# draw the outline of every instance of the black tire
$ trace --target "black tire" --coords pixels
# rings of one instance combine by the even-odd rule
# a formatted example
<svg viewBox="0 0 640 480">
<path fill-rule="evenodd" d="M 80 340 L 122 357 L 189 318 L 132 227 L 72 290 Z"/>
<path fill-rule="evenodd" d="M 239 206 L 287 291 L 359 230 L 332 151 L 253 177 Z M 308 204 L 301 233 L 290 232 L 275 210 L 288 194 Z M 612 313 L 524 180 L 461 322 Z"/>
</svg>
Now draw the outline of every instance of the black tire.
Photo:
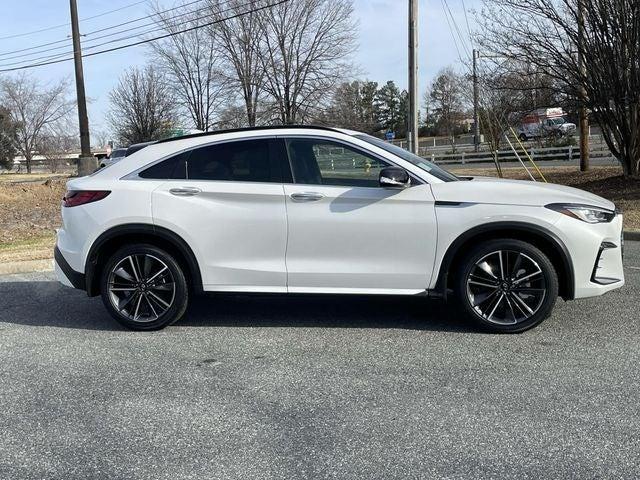
<svg viewBox="0 0 640 480">
<path fill-rule="evenodd" d="M 486 330 L 498 333 L 519 333 L 537 326 L 551 314 L 558 295 L 558 277 L 555 269 L 546 255 L 536 247 L 526 242 L 513 239 L 502 239 L 483 242 L 472 248 L 465 256 L 459 265 L 455 281 L 455 291 L 459 306 L 470 320 Z"/>
<path fill-rule="evenodd" d="M 523 134 L 521 134 L 520 133 L 519 138 L 521 141 L 525 141 L 525 143 L 528 139 L 527 135 Z"/>
<path fill-rule="evenodd" d="M 121 325 L 134 330 L 148 331 L 161 329 L 178 321 L 186 312 L 189 301 L 189 288 L 183 269 L 173 256 L 160 248 L 147 244 L 140 244 L 123 247 L 113 254 L 105 264 L 100 281 L 100 289 L 103 302 L 107 310 Z"/>
</svg>

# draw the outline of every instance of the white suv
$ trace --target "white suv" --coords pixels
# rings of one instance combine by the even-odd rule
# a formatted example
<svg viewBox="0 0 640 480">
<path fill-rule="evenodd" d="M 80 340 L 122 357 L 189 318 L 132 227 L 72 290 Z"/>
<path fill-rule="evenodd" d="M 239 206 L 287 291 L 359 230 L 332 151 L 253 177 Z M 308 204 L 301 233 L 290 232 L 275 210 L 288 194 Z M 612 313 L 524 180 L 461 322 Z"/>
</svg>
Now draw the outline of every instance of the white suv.
<svg viewBox="0 0 640 480">
<path fill-rule="evenodd" d="M 90 296 L 101 295 L 106 308 L 122 325 L 141 330 L 159 329 L 183 317 L 191 295 L 203 292 L 248 292 L 411 295 L 445 298 L 455 296 L 457 306 L 480 325 L 499 332 L 521 332 L 538 324 L 550 314 L 558 295 L 568 300 L 599 295 L 624 285 L 622 261 L 622 218 L 611 202 L 583 191 L 556 185 L 488 178 L 459 178 L 419 157 L 376 138 L 356 132 L 318 127 L 282 127 L 248 129 L 202 134 L 157 142 L 90 176 L 71 180 L 62 206 L 63 226 L 58 232 L 55 254 L 56 270 L 61 282 L 87 291 Z"/>
</svg>

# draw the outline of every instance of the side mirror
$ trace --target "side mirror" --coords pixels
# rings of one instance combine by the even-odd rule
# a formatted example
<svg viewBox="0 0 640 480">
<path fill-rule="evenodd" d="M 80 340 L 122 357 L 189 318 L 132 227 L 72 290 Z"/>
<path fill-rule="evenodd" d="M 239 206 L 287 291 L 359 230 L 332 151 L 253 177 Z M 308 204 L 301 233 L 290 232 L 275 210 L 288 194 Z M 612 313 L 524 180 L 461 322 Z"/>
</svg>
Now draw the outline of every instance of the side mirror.
<svg viewBox="0 0 640 480">
<path fill-rule="evenodd" d="M 406 188 L 410 186 L 411 180 L 407 171 L 399 167 L 386 167 L 380 171 L 379 180 L 380 186 L 386 188 Z"/>
</svg>

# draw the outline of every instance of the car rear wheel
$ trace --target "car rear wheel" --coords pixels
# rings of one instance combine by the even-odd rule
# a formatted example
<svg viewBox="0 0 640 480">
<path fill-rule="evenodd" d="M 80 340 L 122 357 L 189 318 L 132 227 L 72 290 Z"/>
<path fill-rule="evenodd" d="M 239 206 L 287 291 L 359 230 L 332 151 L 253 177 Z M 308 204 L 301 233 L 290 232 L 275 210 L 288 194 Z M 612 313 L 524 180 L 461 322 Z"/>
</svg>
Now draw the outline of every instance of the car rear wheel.
<svg viewBox="0 0 640 480">
<path fill-rule="evenodd" d="M 519 240 L 506 239 L 483 242 L 469 252 L 462 262 L 458 271 L 456 292 L 464 311 L 468 317 L 485 329 L 501 333 L 517 333 L 533 328 L 549 316 L 555 304 L 558 294 L 558 280 L 556 271 L 547 256 L 535 246 Z"/>
<path fill-rule="evenodd" d="M 142 245 L 127 246 L 117 251 L 108 261 L 103 271 L 101 282 L 101 293 L 104 305 L 113 317 L 124 326 L 137 330 L 155 330 L 163 328 L 179 320 L 184 314 L 188 305 L 189 294 L 187 281 L 180 265 L 169 253 L 152 245 Z"/>
</svg>

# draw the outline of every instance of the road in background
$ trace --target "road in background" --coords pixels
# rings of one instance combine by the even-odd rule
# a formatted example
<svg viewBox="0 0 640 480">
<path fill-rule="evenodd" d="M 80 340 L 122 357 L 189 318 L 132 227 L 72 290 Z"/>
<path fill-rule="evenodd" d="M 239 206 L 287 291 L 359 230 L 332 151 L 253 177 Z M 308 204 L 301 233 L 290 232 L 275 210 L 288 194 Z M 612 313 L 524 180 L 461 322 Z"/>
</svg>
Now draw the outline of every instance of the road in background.
<svg viewBox="0 0 640 480">
<path fill-rule="evenodd" d="M 438 303 L 415 298 L 221 296 L 198 299 L 184 322 L 159 333 L 125 332 L 104 312 L 100 300 L 53 283 L 50 273 L 3 277 L 0 287 L 0 478 L 130 479 L 243 478 L 360 478 L 640 478 L 640 314 L 640 243 L 628 241 L 625 260 L 628 286 L 603 297 L 566 303 L 559 301 L 553 316 L 538 328 L 520 335 L 503 336 L 479 333 Z"/>
</svg>

